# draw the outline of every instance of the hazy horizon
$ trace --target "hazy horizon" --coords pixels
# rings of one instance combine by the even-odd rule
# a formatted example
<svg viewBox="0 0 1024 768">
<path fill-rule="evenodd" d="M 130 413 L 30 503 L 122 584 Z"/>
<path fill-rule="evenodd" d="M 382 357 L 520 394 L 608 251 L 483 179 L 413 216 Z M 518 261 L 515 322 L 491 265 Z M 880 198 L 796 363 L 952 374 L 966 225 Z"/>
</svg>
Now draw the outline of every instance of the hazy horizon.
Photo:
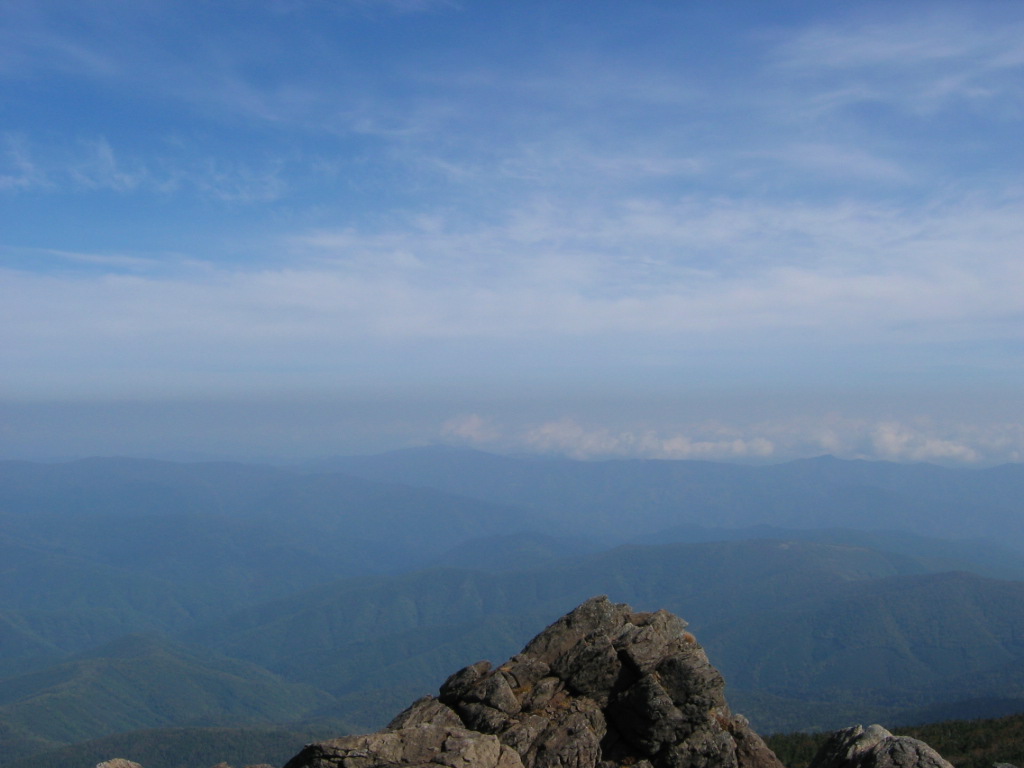
<svg viewBox="0 0 1024 768">
<path fill-rule="evenodd" d="M 641 457 L 773 462 L 819 455 L 974 466 L 1024 461 L 1024 200 L 1021 135 L 1024 95 L 1024 6 L 995 2 L 647 4 L 536 2 L 501 5 L 440 0 L 276 0 L 260 3 L 0 1 L 0 459 L 110 455 L 299 459 L 436 444 L 579 458 Z"/>
</svg>

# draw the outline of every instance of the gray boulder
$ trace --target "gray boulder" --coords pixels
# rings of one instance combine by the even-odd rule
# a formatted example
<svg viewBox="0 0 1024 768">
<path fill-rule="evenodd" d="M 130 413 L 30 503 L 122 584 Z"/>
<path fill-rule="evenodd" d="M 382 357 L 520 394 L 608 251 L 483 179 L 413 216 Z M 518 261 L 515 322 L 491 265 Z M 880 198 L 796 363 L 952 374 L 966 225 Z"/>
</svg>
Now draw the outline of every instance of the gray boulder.
<svg viewBox="0 0 1024 768">
<path fill-rule="evenodd" d="M 954 768 L 951 764 L 925 743 L 907 736 L 895 736 L 880 725 L 871 725 L 866 728 L 858 725 L 835 732 L 821 748 L 811 763 L 810 768 Z"/>
<path fill-rule="evenodd" d="M 498 738 L 461 728 L 423 723 L 367 735 L 346 737 L 309 745 L 287 764 L 286 768 L 340 768 L 370 768 L 390 766 L 415 766 L 422 768 L 524 768 L 515 750 L 501 744 Z"/>
<path fill-rule="evenodd" d="M 480 661 L 452 675 L 441 687 L 438 698 L 424 697 L 400 714 L 383 732 L 310 745 L 288 763 L 286 768 L 372 768 L 396 766 L 438 766 L 484 768 L 611 768 L 627 764 L 642 768 L 783 768 L 743 717 L 733 716 L 724 699 L 724 682 L 682 620 L 668 612 L 642 613 L 600 597 L 591 599 L 547 628 L 518 654 L 497 668 Z"/>
</svg>

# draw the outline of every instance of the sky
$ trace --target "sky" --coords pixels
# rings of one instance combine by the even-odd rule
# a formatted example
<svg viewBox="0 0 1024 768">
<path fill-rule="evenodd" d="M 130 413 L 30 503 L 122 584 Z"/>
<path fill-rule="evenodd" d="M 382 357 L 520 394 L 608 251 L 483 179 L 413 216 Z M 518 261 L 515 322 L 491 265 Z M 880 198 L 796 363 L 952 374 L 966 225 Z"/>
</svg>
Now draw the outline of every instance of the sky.
<svg viewBox="0 0 1024 768">
<path fill-rule="evenodd" d="M 1011 2 L 749 2 L 397 0 L 0 0 L 0 459 L 111 455 L 288 460 L 444 443 L 498 452 L 595 459 L 632 457 L 767 462 L 817 455 L 975 466 L 1024 461 L 1024 4 Z"/>
</svg>

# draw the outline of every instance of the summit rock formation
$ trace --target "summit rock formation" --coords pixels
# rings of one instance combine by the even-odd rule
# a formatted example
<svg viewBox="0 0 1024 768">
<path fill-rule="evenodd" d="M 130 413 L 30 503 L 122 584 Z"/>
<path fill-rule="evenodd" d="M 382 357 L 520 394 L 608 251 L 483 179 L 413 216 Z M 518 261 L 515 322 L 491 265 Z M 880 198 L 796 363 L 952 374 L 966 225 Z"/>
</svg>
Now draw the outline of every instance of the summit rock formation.
<svg viewBox="0 0 1024 768">
<path fill-rule="evenodd" d="M 382 731 L 307 745 L 285 768 L 396 768 L 403 766 L 462 768 L 713 768 L 782 768 L 781 764 L 743 717 L 731 713 L 724 696 L 724 681 L 681 619 L 665 611 L 642 613 L 603 597 L 590 599 L 540 633 L 519 653 L 497 668 L 482 660 L 455 673 L 441 687 L 438 697 L 423 697 L 400 714 Z"/>
</svg>

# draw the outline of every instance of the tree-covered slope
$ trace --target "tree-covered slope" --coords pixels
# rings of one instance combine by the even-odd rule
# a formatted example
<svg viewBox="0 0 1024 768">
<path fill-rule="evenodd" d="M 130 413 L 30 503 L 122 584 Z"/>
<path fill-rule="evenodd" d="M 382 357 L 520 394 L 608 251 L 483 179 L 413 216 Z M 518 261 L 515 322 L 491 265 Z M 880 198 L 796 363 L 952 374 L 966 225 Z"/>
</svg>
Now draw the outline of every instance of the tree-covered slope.
<svg viewBox="0 0 1024 768">
<path fill-rule="evenodd" d="M 607 593 L 641 608 L 665 608 L 687 618 L 757 725 L 769 731 L 794 727 L 816 712 L 823 728 L 862 715 L 893 715 L 933 704 L 955 690 L 957 696 L 1006 695 L 1006 684 L 1022 668 L 1024 584 L 957 574 L 932 574 L 916 559 L 860 548 L 808 542 L 749 541 L 623 548 L 545 568 L 498 573 L 445 569 L 326 586 L 301 596 L 227 617 L 192 636 L 230 655 L 249 659 L 294 680 L 318 684 L 342 699 L 336 714 L 367 727 L 379 726 L 372 711 L 360 712 L 358 692 L 372 687 L 379 695 L 398 685 L 404 694 L 432 692 L 457 663 L 508 655 L 542 625 L 545 616 L 558 615 L 595 593 Z M 835 716 L 820 715 L 829 706 Z"/>
<path fill-rule="evenodd" d="M 118 459 L 94 460 L 51 465 L 0 461 L 0 637 L 0 678 L 136 631 L 175 632 L 247 604 L 287 595 L 340 577 L 413 569 L 436 559 L 466 540 L 518 531 L 529 517 L 509 508 L 430 490 L 391 485 L 337 475 L 310 475 L 271 468 L 228 464 L 186 464 Z"/>
<path fill-rule="evenodd" d="M 652 546 L 631 546 L 573 560 L 567 564 L 525 570 L 491 573 L 455 568 L 435 569 L 394 576 L 341 581 L 294 597 L 243 610 L 197 628 L 189 637 L 226 653 L 297 674 L 317 675 L 316 666 L 307 662 L 352 644 L 417 630 L 447 629 L 459 625 L 519 614 L 558 615 L 596 593 L 612 594 L 623 601 L 673 610 L 699 626 L 769 604 L 785 604 L 809 591 L 822 590 L 826 585 L 926 570 L 912 558 L 860 548 L 800 542 L 756 541 Z M 306 664 L 309 672 L 297 672 Z"/>
<path fill-rule="evenodd" d="M 11 740 L 4 743 L 7 758 L 47 744 L 55 746 L 141 728 L 178 725 L 270 724 L 288 722 L 330 704 L 331 697 L 311 687 L 290 683 L 252 664 L 148 636 L 129 636 L 44 670 L 0 681 L 0 722 Z"/>
</svg>

